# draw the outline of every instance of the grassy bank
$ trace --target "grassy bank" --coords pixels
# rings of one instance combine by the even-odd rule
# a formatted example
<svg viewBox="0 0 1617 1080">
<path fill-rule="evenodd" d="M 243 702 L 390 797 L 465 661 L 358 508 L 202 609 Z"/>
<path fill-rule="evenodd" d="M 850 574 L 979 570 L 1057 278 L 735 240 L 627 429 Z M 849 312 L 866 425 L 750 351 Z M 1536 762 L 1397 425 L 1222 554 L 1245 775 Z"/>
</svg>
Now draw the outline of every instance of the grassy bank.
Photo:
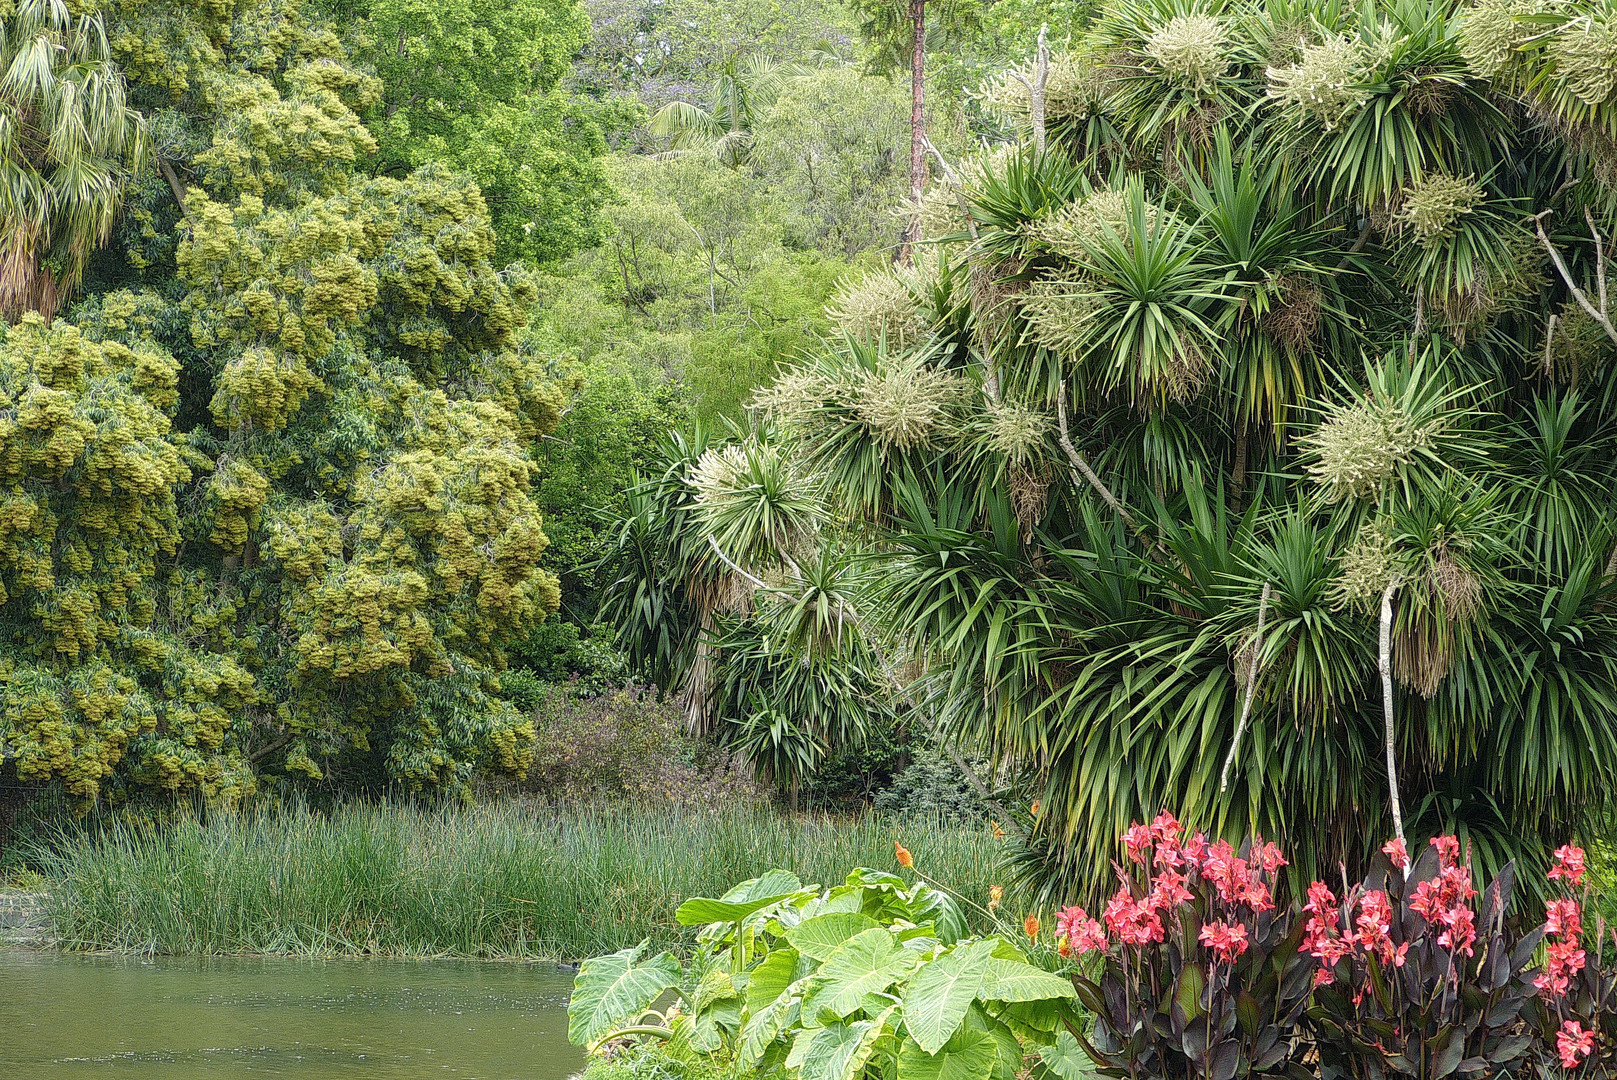
<svg viewBox="0 0 1617 1080">
<path fill-rule="evenodd" d="M 327 815 L 298 810 L 139 830 L 64 839 L 45 859 L 56 931 L 67 946 L 158 953 L 249 953 L 439 955 L 573 959 L 621 948 L 648 936 L 661 945 L 686 939 L 671 917 L 676 904 L 690 895 L 717 895 L 736 882 L 775 866 L 792 869 L 806 881 L 836 882 L 857 864 L 893 869 L 893 840 L 901 836 L 927 875 L 974 898 L 986 895 L 998 847 L 988 832 L 882 819 L 794 819 L 762 810 L 703 812 L 556 812 L 504 803 L 467 809 L 424 810 L 403 806 L 351 806 Z"/>
</svg>

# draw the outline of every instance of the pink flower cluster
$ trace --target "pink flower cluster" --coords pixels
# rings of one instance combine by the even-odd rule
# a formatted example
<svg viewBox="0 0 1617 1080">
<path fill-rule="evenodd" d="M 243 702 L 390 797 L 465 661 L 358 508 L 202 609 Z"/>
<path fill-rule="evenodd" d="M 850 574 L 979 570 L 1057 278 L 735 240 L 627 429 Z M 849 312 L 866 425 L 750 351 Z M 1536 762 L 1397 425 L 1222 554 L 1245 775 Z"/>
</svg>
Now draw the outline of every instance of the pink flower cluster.
<svg viewBox="0 0 1617 1080">
<path fill-rule="evenodd" d="M 1341 909 L 1334 894 L 1322 881 L 1311 884 L 1304 910 L 1309 915 L 1301 947 L 1321 962 L 1314 984 L 1321 987 L 1335 982 L 1334 967 L 1356 949 L 1390 967 L 1404 967 L 1410 943 L 1395 943 L 1391 935 L 1395 913 L 1388 893 L 1378 890 L 1350 894 L 1345 900 L 1348 910 L 1358 909 L 1351 928 L 1344 928 Z M 1477 895 L 1469 871 L 1458 864 L 1460 845 L 1457 837 L 1445 836 L 1430 840 L 1439 857 L 1439 874 L 1435 879 L 1418 883 L 1408 906 L 1432 924 L 1443 927 L 1436 942 L 1442 947 L 1471 957 L 1477 937 L 1475 914 L 1468 902 Z M 1382 848 L 1394 867 L 1402 870 L 1410 865 L 1407 850 L 1402 840 L 1392 840 Z"/>
<path fill-rule="evenodd" d="M 1546 966 L 1535 982 L 1535 986 L 1550 997 L 1563 998 L 1570 989 L 1572 980 L 1586 965 L 1586 954 L 1579 944 L 1581 933 L 1581 908 L 1574 899 L 1564 898 L 1546 902 L 1545 935 L 1553 940 L 1546 946 Z M 1585 871 L 1585 854 L 1582 849 L 1571 845 L 1565 845 L 1555 852 L 1555 865 L 1549 873 L 1550 879 L 1565 880 L 1571 887 L 1580 883 Z M 1563 1060 L 1567 1057 L 1563 1048 Z"/>
<path fill-rule="evenodd" d="M 1565 1021 L 1557 1037 L 1557 1047 L 1562 1067 L 1569 1070 L 1578 1067 L 1580 1057 L 1586 1058 L 1592 1054 L 1595 1043 L 1595 1031 L 1585 1031 L 1578 1021 Z"/>
<path fill-rule="evenodd" d="M 1211 842 L 1200 832 L 1186 839 L 1184 826 L 1165 809 L 1149 825 L 1134 823 L 1121 838 L 1130 863 L 1145 868 L 1145 886 L 1137 889 L 1120 866 L 1118 873 L 1126 879 L 1100 916 L 1105 928 L 1080 907 L 1068 907 L 1057 914 L 1058 950 L 1065 956 L 1103 949 L 1109 940 L 1137 949 L 1166 941 L 1171 920 L 1163 916 L 1196 899 L 1191 887 L 1198 882 L 1210 886 L 1222 902 L 1231 907 L 1225 918 L 1205 923 L 1198 938 L 1221 962 L 1232 963 L 1248 949 L 1248 931 L 1242 920 L 1242 912 L 1257 914 L 1275 909 L 1271 889 L 1263 875 L 1272 876 L 1287 863 L 1279 846 L 1256 837 L 1245 859 L 1226 841 Z"/>
<path fill-rule="evenodd" d="M 1089 916 L 1081 906 L 1070 906 L 1057 913 L 1058 952 L 1063 956 L 1080 955 L 1105 948 L 1107 940 L 1106 934 L 1100 923 Z"/>
<path fill-rule="evenodd" d="M 1458 865 L 1460 847 L 1456 836 L 1434 837 L 1430 842 L 1438 851 L 1440 869 L 1438 878 L 1418 883 L 1408 906 L 1430 923 L 1444 927 L 1438 938 L 1438 945 L 1455 953 L 1463 952 L 1468 957 L 1473 955 L 1476 938 L 1475 915 L 1467 902 L 1477 895 L 1469 870 Z"/>
<path fill-rule="evenodd" d="M 1305 925 L 1301 948 L 1321 962 L 1321 968 L 1314 975 L 1314 986 L 1328 985 L 1334 981 L 1333 967 L 1351 952 L 1352 940 L 1340 934 L 1340 911 L 1335 894 L 1322 882 L 1314 880 L 1309 887 L 1304 912 L 1310 915 Z"/>
</svg>

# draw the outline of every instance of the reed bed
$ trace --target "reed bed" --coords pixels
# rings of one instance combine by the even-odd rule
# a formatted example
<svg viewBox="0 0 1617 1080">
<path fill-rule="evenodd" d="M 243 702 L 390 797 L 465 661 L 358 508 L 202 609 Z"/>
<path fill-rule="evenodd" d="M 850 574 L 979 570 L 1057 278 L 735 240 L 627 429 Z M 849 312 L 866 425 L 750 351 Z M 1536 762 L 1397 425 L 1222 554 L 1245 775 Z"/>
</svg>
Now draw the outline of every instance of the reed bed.
<svg viewBox="0 0 1617 1080">
<path fill-rule="evenodd" d="M 755 807 L 718 811 L 560 810 L 504 802 L 467 808 L 426 809 L 396 805 L 348 805 L 326 814 L 300 808 L 142 828 L 118 827 L 61 838 L 40 856 L 50 881 L 50 916 L 64 947 L 158 954 L 259 954 L 437 956 L 572 960 L 625 947 L 647 937 L 658 946 L 688 944 L 691 934 L 673 922 L 673 909 L 687 896 L 714 895 L 771 867 L 789 868 L 809 882 L 835 883 L 857 864 L 895 870 L 893 840 L 901 838 L 928 877 L 977 900 L 986 896 L 1000 848 L 988 832 L 912 819 L 791 817 Z"/>
</svg>

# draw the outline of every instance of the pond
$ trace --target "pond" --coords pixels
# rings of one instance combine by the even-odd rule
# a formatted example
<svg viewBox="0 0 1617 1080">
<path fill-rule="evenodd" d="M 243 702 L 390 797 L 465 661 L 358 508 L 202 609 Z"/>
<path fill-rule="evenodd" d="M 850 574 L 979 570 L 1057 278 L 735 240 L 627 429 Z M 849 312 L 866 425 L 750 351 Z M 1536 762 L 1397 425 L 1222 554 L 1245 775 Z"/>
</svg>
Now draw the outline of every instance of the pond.
<svg viewBox="0 0 1617 1080">
<path fill-rule="evenodd" d="M 0 948 L 0 1076 L 63 1080 L 93 1077 L 120 1080 L 222 1080 L 233 1077 L 270 1077 L 294 1080 L 409 1080 L 441 1076 L 481 1080 L 565 1080 L 583 1067 L 582 1055 L 566 1039 L 566 1005 L 573 975 L 555 966 L 454 961 L 310 960 L 271 958 L 131 958 Z"/>
</svg>

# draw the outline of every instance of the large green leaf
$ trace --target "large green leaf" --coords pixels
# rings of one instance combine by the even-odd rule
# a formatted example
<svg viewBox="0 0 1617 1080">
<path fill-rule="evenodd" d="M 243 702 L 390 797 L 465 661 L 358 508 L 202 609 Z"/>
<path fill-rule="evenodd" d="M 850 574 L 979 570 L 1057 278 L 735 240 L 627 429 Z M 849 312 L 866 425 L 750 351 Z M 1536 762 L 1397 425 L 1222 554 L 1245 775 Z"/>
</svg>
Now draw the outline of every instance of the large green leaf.
<svg viewBox="0 0 1617 1080">
<path fill-rule="evenodd" d="M 584 961 L 575 980 L 569 1008 L 569 1040 L 578 1045 L 587 1045 L 615 1028 L 638 1018 L 664 992 L 678 983 L 682 972 L 677 960 L 664 952 L 641 964 L 640 956 L 648 943 L 643 942 L 633 948 Z"/>
<path fill-rule="evenodd" d="M 801 996 L 806 980 L 801 980 L 790 986 L 775 999 L 751 1014 L 742 1028 L 738 1053 L 738 1062 L 743 1069 L 753 1068 L 777 1041 L 795 1022 L 800 1013 Z"/>
<path fill-rule="evenodd" d="M 883 991 L 912 970 L 920 960 L 918 954 L 901 946 L 887 929 L 876 927 L 854 936 L 829 955 L 816 974 L 814 990 L 804 999 L 805 1015 L 816 1016 L 825 1009 L 841 1019 L 859 1008 L 866 995 Z"/>
<path fill-rule="evenodd" d="M 786 938 L 798 951 L 814 960 L 823 961 L 845 942 L 855 935 L 881 925 L 874 919 L 858 912 L 834 912 L 808 919 L 786 932 Z"/>
<path fill-rule="evenodd" d="M 998 1048 L 995 1038 L 986 1031 L 962 1029 L 942 1045 L 935 1054 L 928 1054 L 914 1039 L 906 1039 L 900 1050 L 898 1060 L 898 1080 L 989 1080 L 998 1058 Z"/>
<path fill-rule="evenodd" d="M 830 1025 L 820 1030 L 809 1046 L 801 1067 L 801 1080 L 854 1080 L 861 1075 L 878 1039 L 882 1034 L 894 1010 L 890 1008 L 874 1019 Z"/>
<path fill-rule="evenodd" d="M 1060 1080 L 1093 1080 L 1094 1075 L 1092 1062 L 1071 1033 L 1063 1029 L 1057 1035 L 1054 1045 L 1040 1046 L 1038 1052 L 1042 1064 Z"/>
<path fill-rule="evenodd" d="M 922 967 L 911 980 L 903 999 L 905 1025 L 914 1041 L 928 1053 L 936 1053 L 958 1029 L 982 986 L 996 943 L 993 939 L 962 943 Z"/>
<path fill-rule="evenodd" d="M 693 898 L 680 905 L 676 912 L 676 920 L 682 925 L 699 925 L 718 922 L 735 922 L 767 906 L 802 890 L 802 882 L 794 875 L 786 870 L 769 870 L 762 876 L 742 882 L 718 899 L 704 898 Z"/>
<path fill-rule="evenodd" d="M 795 979 L 799 958 L 797 951 L 790 948 L 778 948 L 767 955 L 764 960 L 751 970 L 746 988 L 746 1002 L 748 1010 L 753 1013 L 779 998 Z"/>
<path fill-rule="evenodd" d="M 1069 980 L 1042 970 L 1032 965 L 995 957 L 989 960 L 978 996 L 982 1001 L 1019 1002 L 1076 997 L 1076 992 Z"/>
</svg>

